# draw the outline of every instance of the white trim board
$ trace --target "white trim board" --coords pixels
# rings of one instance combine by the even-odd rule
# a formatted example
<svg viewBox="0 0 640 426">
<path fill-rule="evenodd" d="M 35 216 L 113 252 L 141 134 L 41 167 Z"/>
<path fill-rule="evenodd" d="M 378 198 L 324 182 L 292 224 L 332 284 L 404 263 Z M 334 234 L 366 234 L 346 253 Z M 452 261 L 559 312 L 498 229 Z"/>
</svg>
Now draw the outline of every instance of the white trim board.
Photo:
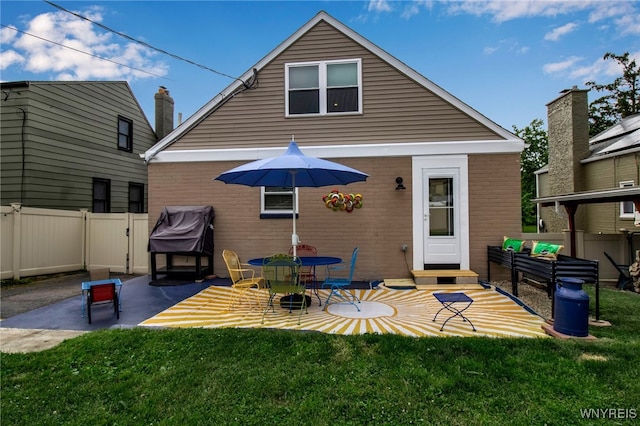
<svg viewBox="0 0 640 426">
<path fill-rule="evenodd" d="M 439 155 L 497 154 L 508 153 L 520 153 L 525 145 L 521 140 L 503 141 L 486 141 L 454 141 L 432 142 L 373 144 L 344 145 L 322 146 L 301 146 L 301 151 L 306 155 L 319 158 L 354 158 L 377 157 L 393 157 Z M 242 161 L 250 161 L 278 156 L 285 152 L 286 146 L 278 147 L 223 149 L 182 150 L 160 152 L 149 162 L 170 163 Z"/>
</svg>

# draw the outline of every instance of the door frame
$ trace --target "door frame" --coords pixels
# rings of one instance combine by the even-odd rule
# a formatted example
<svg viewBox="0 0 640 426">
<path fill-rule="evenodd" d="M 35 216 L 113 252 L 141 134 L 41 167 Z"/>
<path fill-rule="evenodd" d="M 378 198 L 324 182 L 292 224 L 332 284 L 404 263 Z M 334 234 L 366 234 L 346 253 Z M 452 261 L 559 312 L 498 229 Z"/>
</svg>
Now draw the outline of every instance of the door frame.
<svg viewBox="0 0 640 426">
<path fill-rule="evenodd" d="M 424 240 L 425 236 L 424 206 L 424 192 L 423 171 L 447 168 L 454 168 L 459 170 L 458 196 L 459 204 L 457 211 L 460 230 L 460 269 L 465 270 L 470 269 L 469 248 L 469 196 L 468 173 L 468 155 L 437 155 L 433 156 L 412 156 L 412 199 L 413 209 L 412 213 L 413 231 L 413 270 L 424 270 Z"/>
</svg>

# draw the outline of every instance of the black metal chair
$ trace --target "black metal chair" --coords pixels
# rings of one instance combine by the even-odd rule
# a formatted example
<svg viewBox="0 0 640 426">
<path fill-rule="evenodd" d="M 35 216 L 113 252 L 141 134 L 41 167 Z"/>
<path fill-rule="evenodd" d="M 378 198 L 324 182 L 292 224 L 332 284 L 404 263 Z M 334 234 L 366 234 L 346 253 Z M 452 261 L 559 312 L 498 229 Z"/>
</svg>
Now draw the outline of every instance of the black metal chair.
<svg viewBox="0 0 640 426">
<path fill-rule="evenodd" d="M 620 289 L 625 289 L 629 285 L 633 285 L 633 277 L 631 277 L 629 270 L 629 265 L 619 264 L 606 252 L 603 252 L 606 257 L 615 268 L 619 274 L 616 286 Z"/>
</svg>

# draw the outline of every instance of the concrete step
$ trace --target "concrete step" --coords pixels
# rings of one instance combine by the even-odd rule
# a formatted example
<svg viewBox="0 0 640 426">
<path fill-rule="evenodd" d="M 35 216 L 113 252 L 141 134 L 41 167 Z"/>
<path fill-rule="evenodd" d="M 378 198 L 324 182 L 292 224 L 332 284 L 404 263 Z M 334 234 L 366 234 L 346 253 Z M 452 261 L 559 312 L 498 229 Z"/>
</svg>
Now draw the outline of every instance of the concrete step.
<svg viewBox="0 0 640 426">
<path fill-rule="evenodd" d="M 412 270 L 412 274 L 416 285 L 450 284 L 476 284 L 478 281 L 478 274 L 469 270 Z"/>
</svg>

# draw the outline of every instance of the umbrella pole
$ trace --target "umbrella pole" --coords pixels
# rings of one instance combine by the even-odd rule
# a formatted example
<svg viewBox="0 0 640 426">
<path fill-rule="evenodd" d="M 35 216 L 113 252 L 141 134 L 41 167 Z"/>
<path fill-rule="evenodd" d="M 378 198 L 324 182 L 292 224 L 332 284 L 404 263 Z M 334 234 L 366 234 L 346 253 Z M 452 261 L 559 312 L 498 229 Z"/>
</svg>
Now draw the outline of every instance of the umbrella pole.
<svg viewBox="0 0 640 426">
<path fill-rule="evenodd" d="M 296 170 L 291 170 L 292 180 L 292 203 L 293 201 L 292 210 L 293 226 L 292 241 L 293 255 L 295 259 L 297 256 L 297 245 L 299 241 L 296 228 L 296 191 L 295 180 Z"/>
</svg>

